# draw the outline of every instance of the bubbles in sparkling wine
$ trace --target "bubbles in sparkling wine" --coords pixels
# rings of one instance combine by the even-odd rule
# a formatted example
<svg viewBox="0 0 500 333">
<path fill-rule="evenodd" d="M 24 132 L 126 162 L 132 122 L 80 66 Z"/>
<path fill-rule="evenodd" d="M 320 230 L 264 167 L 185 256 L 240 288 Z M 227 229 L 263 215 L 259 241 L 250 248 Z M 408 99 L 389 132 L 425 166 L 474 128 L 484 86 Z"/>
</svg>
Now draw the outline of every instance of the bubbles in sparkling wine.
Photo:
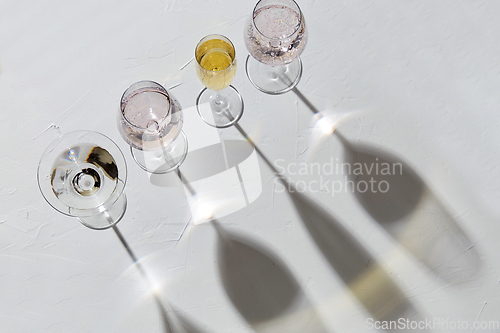
<svg viewBox="0 0 500 333">
<path fill-rule="evenodd" d="M 260 9 L 255 13 L 254 18 L 255 25 L 264 36 L 275 39 L 285 38 L 293 34 L 299 25 L 300 23 L 300 16 L 296 12 L 285 6 L 272 5 L 274 6 L 266 6 Z M 287 15 L 282 15 L 284 11 Z"/>
<path fill-rule="evenodd" d="M 305 27 L 305 22 L 300 13 L 286 6 L 278 5 L 269 5 L 258 9 L 253 16 L 253 23 L 251 19 L 247 25 L 245 40 L 246 46 L 251 55 L 259 61 L 265 64 L 273 66 L 278 66 L 288 64 L 298 57 L 303 51 L 307 42 L 307 35 Z"/>
<path fill-rule="evenodd" d="M 171 98 L 161 90 L 149 87 L 135 92 L 122 101 L 123 106 L 122 111 L 123 117 L 120 118 L 119 125 L 122 129 L 121 134 L 126 141 L 135 148 L 141 150 L 151 150 L 156 149 L 176 139 L 181 132 L 182 124 L 182 118 L 181 107 L 177 100 Z"/>
<path fill-rule="evenodd" d="M 169 112 L 170 110 L 170 102 L 169 97 L 164 94 L 160 91 L 152 89 L 143 89 L 138 91 L 127 99 L 124 104 L 125 106 L 122 111 L 126 119 L 132 124 L 141 128 L 147 128 L 149 123 L 153 120 L 158 122 L 170 116 Z"/>
<path fill-rule="evenodd" d="M 57 198 L 63 202 L 69 207 L 80 209 L 84 209 L 96 207 L 105 202 L 110 196 L 114 190 L 118 182 L 118 169 L 115 160 L 107 150 L 95 145 L 85 143 L 76 145 L 66 150 L 55 159 L 52 169 L 51 178 L 52 189 Z"/>
</svg>

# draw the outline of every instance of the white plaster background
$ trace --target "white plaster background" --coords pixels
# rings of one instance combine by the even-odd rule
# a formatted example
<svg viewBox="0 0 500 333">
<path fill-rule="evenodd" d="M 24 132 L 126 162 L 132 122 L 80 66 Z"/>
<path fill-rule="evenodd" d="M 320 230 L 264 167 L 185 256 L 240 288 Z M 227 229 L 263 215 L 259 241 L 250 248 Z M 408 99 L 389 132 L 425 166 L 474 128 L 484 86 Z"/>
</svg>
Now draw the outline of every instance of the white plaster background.
<svg viewBox="0 0 500 333">
<path fill-rule="evenodd" d="M 244 73 L 243 27 L 255 1 L 34 1 L 4 1 L 0 2 L 0 178 L 0 332 L 161 332 L 160 315 L 145 283 L 112 230 L 94 231 L 53 210 L 43 199 L 36 184 L 36 167 L 45 147 L 60 134 L 79 129 L 97 130 L 111 137 L 123 150 L 130 170 L 127 184 L 128 210 L 118 227 L 159 287 L 160 297 L 205 332 L 253 332 L 225 294 L 218 268 L 216 230 L 209 224 L 189 226 L 190 212 L 183 189 L 152 186 L 146 173 L 136 166 L 118 132 L 115 119 L 122 92 L 137 80 L 154 80 L 169 87 L 184 107 L 192 107 L 202 86 L 190 61 L 199 38 L 212 33 L 225 34 L 235 43 L 239 66 L 234 84 L 245 100 L 245 113 L 240 123 L 270 161 L 301 162 L 307 154 L 310 161 L 324 163 L 343 156 L 341 144 L 335 136 L 325 139 L 311 156 L 312 112 L 293 92 L 278 96 L 263 95 L 251 86 Z M 364 211 L 352 194 L 308 193 L 309 197 L 330 212 L 379 262 L 423 317 L 468 321 L 500 321 L 500 224 L 500 170 L 499 166 L 500 124 L 500 3 L 493 1 L 346 1 L 309 0 L 300 2 L 309 29 L 309 43 L 303 55 L 304 74 L 298 88 L 318 109 L 334 115 L 350 113 L 338 129 L 348 140 L 372 145 L 407 162 L 448 210 L 471 241 L 482 263 L 477 273 L 465 281 L 450 283 L 441 281 L 393 239 Z M 263 194 L 249 206 L 220 220 L 224 227 L 249 239 L 281 259 L 320 316 L 328 332 L 374 332 L 365 326 L 370 314 L 356 301 L 310 237 L 288 196 L 275 192 L 273 172 L 260 160 Z M 219 132 L 223 139 L 242 139 L 234 127 Z M 436 332 L 456 331 L 436 328 Z"/>
</svg>

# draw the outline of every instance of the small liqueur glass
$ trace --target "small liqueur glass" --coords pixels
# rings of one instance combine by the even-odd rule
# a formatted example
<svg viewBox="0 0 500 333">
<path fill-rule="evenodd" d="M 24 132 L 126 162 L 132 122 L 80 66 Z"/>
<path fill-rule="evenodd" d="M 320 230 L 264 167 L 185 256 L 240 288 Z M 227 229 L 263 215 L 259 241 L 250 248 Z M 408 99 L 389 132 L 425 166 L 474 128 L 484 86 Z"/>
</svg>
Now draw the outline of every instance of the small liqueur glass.
<svg viewBox="0 0 500 333">
<path fill-rule="evenodd" d="M 198 76 L 205 87 L 200 93 L 196 101 L 197 110 L 200 116 L 205 122 L 211 126 L 219 128 L 223 128 L 231 126 L 241 118 L 243 111 L 243 100 L 237 89 L 230 85 L 235 76 L 237 65 L 234 45 L 227 37 L 215 34 L 206 36 L 200 40 L 195 49 L 196 69 Z"/>
<path fill-rule="evenodd" d="M 302 63 L 299 57 L 304 50 L 307 43 L 307 32 L 304 17 L 297 3 L 293 0 L 260 0 L 256 5 L 250 18 L 247 22 L 244 34 L 244 41 L 247 49 L 250 54 L 246 60 L 246 74 L 250 81 L 258 90 L 270 94 L 281 94 L 289 91 L 297 85 L 302 75 Z"/>
<path fill-rule="evenodd" d="M 43 154 L 39 163 L 37 174 L 38 185 L 45 200 L 56 210 L 66 215 L 75 217 L 85 226 L 94 229 L 106 229 L 114 226 L 120 221 L 126 211 L 126 197 L 124 192 L 127 176 L 127 169 L 124 157 L 121 151 L 113 141 L 100 133 L 88 131 L 75 131 L 63 135 L 50 144 Z"/>
<path fill-rule="evenodd" d="M 166 90 L 162 85 L 152 81 L 140 81 L 130 86 L 124 93 L 121 99 L 118 121 L 118 129 L 124 140 L 129 144 L 132 155 L 137 164 L 144 170 L 151 173 L 160 174 L 170 172 L 177 169 L 183 162 L 187 154 L 188 145 L 186 137 L 182 131 L 183 117 L 180 104 L 171 93 Z"/>
</svg>

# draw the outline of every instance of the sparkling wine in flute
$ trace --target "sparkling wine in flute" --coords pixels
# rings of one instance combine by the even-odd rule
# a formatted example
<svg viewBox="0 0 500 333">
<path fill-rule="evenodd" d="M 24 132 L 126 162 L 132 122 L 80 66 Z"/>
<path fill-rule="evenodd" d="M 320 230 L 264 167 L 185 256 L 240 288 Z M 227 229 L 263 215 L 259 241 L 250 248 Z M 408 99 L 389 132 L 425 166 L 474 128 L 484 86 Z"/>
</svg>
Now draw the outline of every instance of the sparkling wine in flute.
<svg viewBox="0 0 500 333">
<path fill-rule="evenodd" d="M 198 75 L 204 86 L 205 86 L 209 89 L 218 91 L 227 88 L 233 80 L 236 73 L 235 50 L 233 46 L 229 43 L 220 39 L 210 39 L 198 46 L 195 53 L 196 59 L 198 63 L 197 70 Z"/>
<path fill-rule="evenodd" d="M 243 101 L 241 96 L 235 88 L 230 85 L 234 78 L 236 73 L 236 54 L 234 46 L 230 40 L 226 37 L 221 35 L 208 35 L 200 40 L 195 49 L 195 56 L 196 62 L 195 66 L 198 76 L 205 88 L 200 92 L 196 101 L 197 110 L 200 116 L 205 122 L 211 126 L 219 128 L 224 128 L 230 126 L 239 120 L 243 112 Z"/>
</svg>

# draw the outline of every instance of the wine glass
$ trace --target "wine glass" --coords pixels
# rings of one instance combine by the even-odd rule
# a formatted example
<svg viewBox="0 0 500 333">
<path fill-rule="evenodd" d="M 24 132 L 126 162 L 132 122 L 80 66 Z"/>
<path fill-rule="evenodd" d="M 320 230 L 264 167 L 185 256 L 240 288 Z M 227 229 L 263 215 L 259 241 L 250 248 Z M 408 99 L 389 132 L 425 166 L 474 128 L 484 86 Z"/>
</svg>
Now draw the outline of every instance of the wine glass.
<svg viewBox="0 0 500 333">
<path fill-rule="evenodd" d="M 88 131 L 75 131 L 63 135 L 50 144 L 41 157 L 37 172 L 38 185 L 45 200 L 54 208 L 61 213 L 77 218 L 85 226 L 94 229 L 105 229 L 113 226 L 120 221 L 126 211 L 126 197 L 124 191 L 127 175 L 127 169 L 124 157 L 121 151 L 113 141 L 100 133 Z"/>
<path fill-rule="evenodd" d="M 299 57 L 307 43 L 307 32 L 303 15 L 297 3 L 293 0 L 260 0 L 256 5 L 244 31 L 244 39 L 247 50 L 250 54 L 246 60 L 246 70 L 247 76 L 253 85 L 261 91 L 270 94 L 281 94 L 287 92 L 296 86 L 302 75 L 302 63 Z"/>
<path fill-rule="evenodd" d="M 234 45 L 227 37 L 215 34 L 206 36 L 200 40 L 195 49 L 196 69 L 198 76 L 205 87 L 200 93 L 196 101 L 197 110 L 201 118 L 208 124 L 214 127 L 221 128 L 229 127 L 241 118 L 243 111 L 243 101 L 241 96 L 237 90 L 229 84 L 234 80 L 236 72 L 236 58 Z"/>
<path fill-rule="evenodd" d="M 180 104 L 162 85 L 152 81 L 140 81 L 130 86 L 124 93 L 121 99 L 118 121 L 118 128 L 124 140 L 129 144 L 133 158 L 140 167 L 146 171 L 157 174 L 171 172 L 180 166 L 186 157 L 188 147 L 187 138 L 182 131 L 183 117 Z"/>
</svg>

